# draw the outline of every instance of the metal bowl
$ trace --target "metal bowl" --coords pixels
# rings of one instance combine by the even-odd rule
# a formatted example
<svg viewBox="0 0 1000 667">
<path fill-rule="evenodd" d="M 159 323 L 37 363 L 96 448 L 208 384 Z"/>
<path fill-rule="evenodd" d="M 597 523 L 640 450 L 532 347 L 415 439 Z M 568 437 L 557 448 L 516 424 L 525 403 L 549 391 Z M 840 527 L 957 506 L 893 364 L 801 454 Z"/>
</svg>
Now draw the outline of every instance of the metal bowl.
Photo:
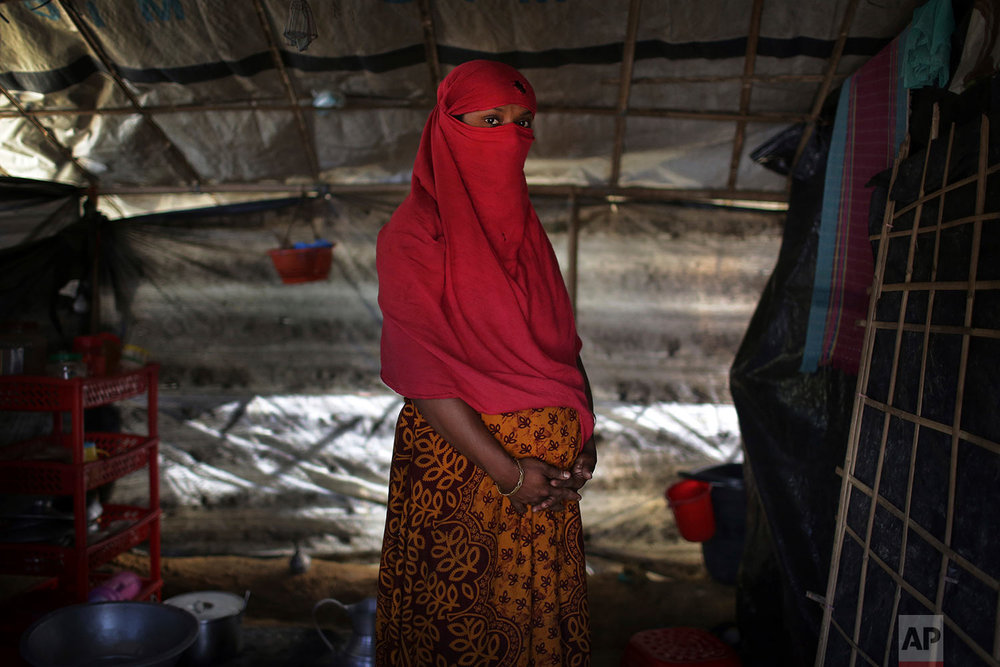
<svg viewBox="0 0 1000 667">
<path fill-rule="evenodd" d="M 22 636 L 20 644 L 21 656 L 34 667 L 67 667 L 127 665 L 137 667 L 166 667 L 176 664 L 182 652 L 196 640 L 199 630 L 198 621 L 191 613 L 173 606 L 149 602 L 114 601 L 71 605 L 52 612 L 32 624 Z"/>
</svg>

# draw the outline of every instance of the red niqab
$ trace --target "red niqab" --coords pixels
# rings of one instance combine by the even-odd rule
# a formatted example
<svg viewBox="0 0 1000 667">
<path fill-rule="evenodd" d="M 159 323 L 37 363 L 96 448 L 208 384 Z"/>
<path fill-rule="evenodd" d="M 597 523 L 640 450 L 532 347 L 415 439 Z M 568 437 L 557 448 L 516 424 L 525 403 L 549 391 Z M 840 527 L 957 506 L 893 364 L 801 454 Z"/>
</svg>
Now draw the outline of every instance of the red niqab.
<svg viewBox="0 0 1000 667">
<path fill-rule="evenodd" d="M 534 407 L 566 406 L 578 410 L 584 442 L 591 436 L 594 419 L 587 402 L 582 376 L 576 363 L 580 346 L 570 302 L 552 247 L 529 200 L 522 166 L 534 137 L 531 129 L 512 123 L 496 127 L 471 127 L 454 116 L 514 104 L 536 111 L 534 92 L 521 74 L 509 66 L 489 61 L 472 61 L 454 68 L 438 87 L 437 102 L 425 126 L 414 167 L 411 192 L 379 234 L 376 260 L 379 279 L 379 302 L 383 315 L 381 346 L 382 381 L 407 398 L 460 398 L 480 413 L 493 414 Z"/>
</svg>

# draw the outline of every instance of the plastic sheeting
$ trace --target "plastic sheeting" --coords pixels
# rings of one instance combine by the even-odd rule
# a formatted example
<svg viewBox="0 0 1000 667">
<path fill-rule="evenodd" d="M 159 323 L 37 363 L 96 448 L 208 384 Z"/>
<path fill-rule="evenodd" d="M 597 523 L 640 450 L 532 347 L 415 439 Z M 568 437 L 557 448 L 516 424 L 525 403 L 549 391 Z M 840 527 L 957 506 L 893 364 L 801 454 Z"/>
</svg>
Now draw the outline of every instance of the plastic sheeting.
<svg viewBox="0 0 1000 667">
<path fill-rule="evenodd" d="M 60 109 L 60 114 L 35 117 L 105 188 L 273 183 L 398 184 L 407 181 L 421 130 L 434 96 L 419 5 L 415 0 L 312 2 L 319 35 L 303 52 L 276 39 L 277 53 L 306 126 L 301 130 L 260 20 L 278 37 L 289 12 L 287 0 L 261 0 L 262 18 L 250 2 L 222 3 L 205 0 L 145 0 L 78 3 L 79 19 L 126 85 L 117 85 L 60 3 L 4 3 L 0 28 L 0 82 L 27 110 Z M 530 183 L 576 185 L 606 184 L 615 150 L 616 115 L 604 112 L 584 113 L 578 109 L 616 110 L 629 3 L 437 1 L 429 4 L 441 70 L 474 58 L 501 59 L 522 69 L 536 88 L 542 110 L 536 125 L 537 140 L 526 168 Z M 688 109 L 737 113 L 752 10 L 750 3 L 712 0 L 696 4 L 646 0 L 641 5 L 629 106 L 637 110 Z M 619 184 L 676 188 L 727 188 L 736 122 L 636 114 L 626 123 Z M 752 114 L 805 112 L 812 106 L 816 83 L 787 81 L 779 77 L 823 74 L 847 0 L 828 3 L 767 3 L 762 16 L 754 74 L 780 78 L 756 83 L 746 111 Z M 0 105 L 0 165 L 8 174 L 85 185 L 86 177 L 3 97 Z M 898 32 L 920 0 L 904 0 L 888 5 L 860 2 L 838 69 L 852 72 Z M 774 124 L 748 124 L 736 182 L 739 189 L 781 191 L 784 181 L 750 161 L 745 148 L 763 140 Z M 206 205 L 194 194 L 141 199 L 145 212 Z M 109 195 L 106 215 L 117 218 L 140 212 L 134 195 Z M 663 84 L 677 76 L 707 76 L 705 81 Z M 132 110 L 132 100 L 150 110 L 154 124 Z M 311 173 L 308 143 L 316 154 L 318 175 Z M 106 114 L 70 113 L 73 109 L 114 111 Z"/>
<path fill-rule="evenodd" d="M 167 553 L 196 555 L 237 553 L 272 554 L 285 552 L 294 540 L 308 546 L 311 553 L 369 558 L 380 551 L 395 423 L 403 400 L 388 391 L 361 394 L 281 395 L 229 398 L 187 395 L 163 395 L 160 404 L 161 460 L 161 504 L 165 510 L 163 550 Z M 635 507 L 659 505 L 659 513 L 643 512 L 638 521 L 660 527 L 650 539 L 652 544 L 665 544 L 669 512 L 662 497 L 663 487 L 648 482 L 665 477 L 677 465 L 701 466 L 739 459 L 741 450 L 734 406 L 658 403 L 643 405 L 599 401 L 596 430 L 600 451 L 599 473 L 586 489 L 583 507 L 592 540 L 604 548 L 627 549 L 632 536 L 623 525 L 635 520 Z M 115 503 L 142 500 L 146 481 L 140 474 L 119 481 L 112 492 Z M 122 406 L 125 428 L 141 429 L 145 419 L 145 405 L 130 401 Z"/>
<path fill-rule="evenodd" d="M 80 209 L 78 190 L 73 186 L 27 179 L 9 178 L 0 178 L 0 249 L 34 242 L 51 236 L 79 219 Z"/>
<path fill-rule="evenodd" d="M 813 133 L 794 180 L 780 253 L 775 267 L 732 366 L 730 388 L 738 414 L 746 455 L 745 474 L 748 498 L 748 522 L 745 551 L 738 582 L 738 616 L 746 666 L 811 665 L 816 649 L 823 609 L 807 597 L 808 592 L 823 596 L 830 560 L 840 484 L 834 469 L 843 462 L 857 377 L 826 367 L 811 375 L 800 372 L 816 256 L 826 153 L 829 143 L 828 129 L 822 128 Z M 772 165 L 788 163 L 787 149 L 794 150 L 801 128 L 792 128 L 769 144 L 776 154 L 760 151 Z"/>
</svg>

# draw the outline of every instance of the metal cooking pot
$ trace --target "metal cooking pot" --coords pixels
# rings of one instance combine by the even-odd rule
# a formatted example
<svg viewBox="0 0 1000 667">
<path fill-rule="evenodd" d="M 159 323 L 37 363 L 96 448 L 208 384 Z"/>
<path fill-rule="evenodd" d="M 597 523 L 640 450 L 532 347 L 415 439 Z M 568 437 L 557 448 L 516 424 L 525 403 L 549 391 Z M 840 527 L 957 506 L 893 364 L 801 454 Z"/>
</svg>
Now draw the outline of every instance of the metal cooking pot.
<svg viewBox="0 0 1000 667">
<path fill-rule="evenodd" d="M 115 601 L 72 605 L 55 610 L 37 621 L 21 636 L 20 651 L 26 662 L 37 667 L 81 667 L 97 665 L 128 665 L 136 667 L 168 667 L 176 664 L 181 653 L 194 642 L 198 633 L 198 621 L 185 611 L 157 603 L 134 601 Z"/>
<path fill-rule="evenodd" d="M 183 653 L 179 664 L 195 667 L 217 665 L 238 655 L 242 648 L 242 617 L 249 599 L 249 590 L 243 597 L 223 591 L 199 591 L 175 596 L 165 600 L 164 604 L 177 607 L 189 612 L 198 620 L 199 632 L 195 642 Z"/>
</svg>

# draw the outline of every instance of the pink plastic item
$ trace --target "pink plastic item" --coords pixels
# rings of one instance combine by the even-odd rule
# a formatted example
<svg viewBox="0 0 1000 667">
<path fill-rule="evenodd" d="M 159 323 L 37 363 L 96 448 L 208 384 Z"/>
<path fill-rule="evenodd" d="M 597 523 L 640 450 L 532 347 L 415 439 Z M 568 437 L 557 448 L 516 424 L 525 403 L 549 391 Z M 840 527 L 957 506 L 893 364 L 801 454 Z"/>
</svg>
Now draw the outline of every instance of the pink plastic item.
<svg viewBox="0 0 1000 667">
<path fill-rule="evenodd" d="M 140 577 L 131 571 L 121 571 L 112 576 L 91 590 L 88 596 L 88 602 L 131 600 L 139 593 L 142 583 Z"/>
<path fill-rule="evenodd" d="M 735 650 L 709 632 L 698 628 L 686 627 L 673 627 L 640 631 L 631 637 L 620 663 L 620 667 L 740 667 L 741 661 Z"/>
</svg>

